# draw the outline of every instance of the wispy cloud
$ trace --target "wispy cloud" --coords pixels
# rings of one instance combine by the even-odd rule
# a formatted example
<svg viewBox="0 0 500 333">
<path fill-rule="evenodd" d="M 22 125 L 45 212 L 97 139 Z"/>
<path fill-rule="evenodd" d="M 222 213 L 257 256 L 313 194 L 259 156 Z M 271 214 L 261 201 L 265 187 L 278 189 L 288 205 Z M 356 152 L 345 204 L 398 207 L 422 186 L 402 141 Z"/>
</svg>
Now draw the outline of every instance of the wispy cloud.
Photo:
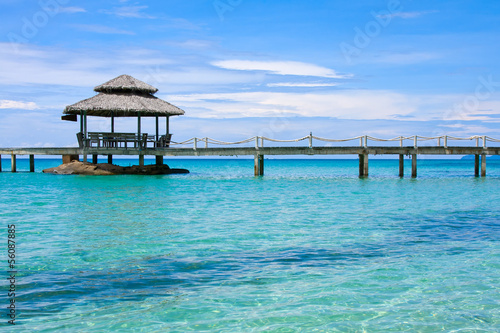
<svg viewBox="0 0 500 333">
<path fill-rule="evenodd" d="M 17 109 L 34 110 L 39 108 L 36 103 L 32 102 L 25 102 L 9 100 L 0 100 L 0 109 Z"/>
<path fill-rule="evenodd" d="M 191 116 L 211 118 L 264 117 L 289 116 L 318 117 L 334 117 L 342 119 L 395 119 L 394 114 L 408 115 L 416 111 L 418 105 L 413 104 L 408 96 L 389 91 L 358 91 L 343 91 L 324 93 L 285 93 L 263 92 L 207 94 L 179 95 L 169 96 L 170 101 L 177 105 L 182 105 L 187 110 L 191 110 Z M 195 110 L 200 110 L 198 114 Z"/>
<path fill-rule="evenodd" d="M 61 13 L 70 13 L 68 14 L 77 13 L 82 13 L 87 11 L 83 8 L 79 7 L 61 7 L 57 10 Z"/>
<path fill-rule="evenodd" d="M 150 15 L 143 12 L 146 8 L 147 10 L 148 6 L 124 6 L 122 7 L 118 7 L 114 8 L 111 10 L 102 10 L 102 12 L 108 14 L 126 18 L 138 18 L 151 19 L 155 19 L 156 17 Z"/>
<path fill-rule="evenodd" d="M 389 53 L 376 55 L 366 60 L 371 63 L 384 63 L 402 65 L 421 63 L 424 62 L 441 58 L 443 56 L 437 53 L 427 52 L 397 52 L 399 53 L 393 52 L 395 53 Z"/>
<path fill-rule="evenodd" d="M 351 77 L 353 75 L 342 75 L 337 73 L 331 69 L 307 63 L 290 61 L 262 61 L 240 60 L 226 60 L 222 61 L 216 61 L 211 64 L 220 68 L 232 70 L 255 71 L 265 71 L 273 74 L 284 75 L 309 76 L 329 78 L 334 78 L 338 79 Z"/>
<path fill-rule="evenodd" d="M 378 15 L 379 18 L 383 18 L 384 19 L 389 18 L 393 18 L 400 17 L 398 18 L 408 19 L 420 17 L 420 16 L 428 14 L 436 13 L 439 11 L 435 10 L 427 10 L 429 11 L 424 11 L 404 12 L 397 12 L 390 14 Z"/>
<path fill-rule="evenodd" d="M 338 83 L 299 83 L 286 82 L 282 83 L 271 83 L 266 85 L 269 87 L 317 87 L 330 87 L 337 86 L 340 84 Z"/>
<path fill-rule="evenodd" d="M 118 34 L 131 35 L 135 35 L 135 33 L 131 31 L 124 30 L 111 27 L 102 25 L 94 24 L 76 24 L 72 26 L 82 31 L 92 32 L 102 34 Z"/>
</svg>

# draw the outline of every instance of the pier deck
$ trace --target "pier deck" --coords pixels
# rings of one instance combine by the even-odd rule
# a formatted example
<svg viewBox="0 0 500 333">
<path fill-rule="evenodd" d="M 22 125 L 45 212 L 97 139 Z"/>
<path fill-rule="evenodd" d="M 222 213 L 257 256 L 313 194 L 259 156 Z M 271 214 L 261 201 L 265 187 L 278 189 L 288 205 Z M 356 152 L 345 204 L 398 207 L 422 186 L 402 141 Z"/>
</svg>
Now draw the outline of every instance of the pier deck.
<svg viewBox="0 0 500 333">
<path fill-rule="evenodd" d="M 359 177 L 368 177 L 368 155 L 398 155 L 400 162 L 399 175 L 403 178 L 404 170 L 404 156 L 412 156 L 412 177 L 417 177 L 417 155 L 475 155 L 475 175 L 479 177 L 479 170 L 481 176 L 486 176 L 486 155 L 500 155 L 500 147 L 434 146 L 411 147 L 413 146 L 399 147 L 378 146 L 364 147 L 356 146 L 318 147 L 292 146 L 290 147 L 216 147 L 202 148 L 198 147 L 188 148 L 151 148 L 147 149 L 131 148 L 55 148 L 0 148 L 0 155 L 10 155 L 12 160 L 11 167 L 14 173 L 16 169 L 16 155 L 30 155 L 30 171 L 34 172 L 34 155 L 43 155 L 82 156 L 85 161 L 88 155 L 92 155 L 95 163 L 97 162 L 97 156 L 128 156 L 132 155 L 139 156 L 140 165 L 144 163 L 144 156 L 157 156 L 157 160 L 162 162 L 164 156 L 255 156 L 255 175 L 259 176 L 264 174 L 264 155 L 359 155 Z"/>
</svg>

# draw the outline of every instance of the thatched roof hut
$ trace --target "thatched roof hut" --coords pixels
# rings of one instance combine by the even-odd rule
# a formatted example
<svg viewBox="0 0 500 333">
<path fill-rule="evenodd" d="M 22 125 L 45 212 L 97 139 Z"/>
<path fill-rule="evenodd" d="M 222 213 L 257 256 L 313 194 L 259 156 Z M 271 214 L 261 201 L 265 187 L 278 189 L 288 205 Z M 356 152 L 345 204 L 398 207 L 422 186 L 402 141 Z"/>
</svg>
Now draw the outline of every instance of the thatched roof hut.
<svg viewBox="0 0 500 333">
<path fill-rule="evenodd" d="M 66 107 L 62 119 L 72 121 L 77 121 L 77 116 L 80 116 L 80 133 L 76 134 L 79 139 L 80 146 L 84 146 L 84 141 L 89 142 L 87 127 L 87 116 L 111 117 L 111 133 L 114 133 L 114 117 L 137 117 L 138 121 L 137 130 L 137 140 L 139 143 L 143 140 L 141 136 L 141 117 L 156 117 L 156 135 L 154 141 L 157 146 L 161 141 L 164 147 L 171 136 L 169 129 L 169 116 L 184 115 L 185 111 L 169 103 L 154 96 L 158 89 L 146 83 L 136 79 L 128 75 L 121 75 L 109 81 L 94 88 L 94 91 L 99 92 L 96 96 L 86 99 Z M 159 136 L 159 126 L 158 117 L 166 117 L 166 135 Z"/>
<path fill-rule="evenodd" d="M 122 75 L 96 87 L 94 91 L 100 93 L 95 96 L 66 107 L 63 113 L 69 115 L 80 115 L 84 112 L 89 116 L 112 117 L 148 117 L 159 116 L 166 117 L 178 115 L 184 115 L 185 111 L 169 103 L 154 96 L 158 89 L 128 75 Z"/>
</svg>

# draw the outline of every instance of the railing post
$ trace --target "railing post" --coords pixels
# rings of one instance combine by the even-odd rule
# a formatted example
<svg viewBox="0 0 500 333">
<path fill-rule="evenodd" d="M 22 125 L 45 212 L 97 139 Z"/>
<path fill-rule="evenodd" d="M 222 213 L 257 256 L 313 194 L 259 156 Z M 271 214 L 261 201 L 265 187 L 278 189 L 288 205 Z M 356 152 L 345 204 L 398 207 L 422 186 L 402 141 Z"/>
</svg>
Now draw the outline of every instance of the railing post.
<svg viewBox="0 0 500 333">
<path fill-rule="evenodd" d="M 400 147 L 403 147 L 403 138 L 404 137 L 400 136 Z"/>
<path fill-rule="evenodd" d="M 264 147 L 264 137 L 261 137 L 261 147 Z"/>
<path fill-rule="evenodd" d="M 195 136 L 194 141 L 194 148 L 193 146 L 194 150 L 197 150 L 197 139 Z"/>
<path fill-rule="evenodd" d="M 309 148 L 312 148 L 313 139 L 312 134 L 312 132 L 310 132 L 309 139 Z"/>
<path fill-rule="evenodd" d="M 437 144 L 439 148 L 441 145 L 441 137 L 436 138 L 438 139 L 438 140 Z"/>
<path fill-rule="evenodd" d="M 363 137 L 360 137 L 359 139 L 360 141 L 359 146 L 362 147 L 363 147 Z"/>
<path fill-rule="evenodd" d="M 418 137 L 416 134 L 414 137 L 414 148 L 417 148 L 418 138 Z"/>
<path fill-rule="evenodd" d="M 483 140 L 482 138 L 483 142 L 483 148 L 486 149 L 487 147 L 486 140 L 486 136 L 483 136 Z"/>
<path fill-rule="evenodd" d="M 205 137 L 205 148 L 208 148 L 208 139 L 209 138 Z"/>
<path fill-rule="evenodd" d="M 255 148 L 258 149 L 259 149 L 259 143 L 258 140 L 259 142 L 259 138 L 257 135 L 255 138 Z"/>
<path fill-rule="evenodd" d="M 476 137 L 476 147 L 479 147 L 479 137 Z"/>
<path fill-rule="evenodd" d="M 367 148 L 367 141 L 368 143 L 367 135 L 365 135 L 364 138 L 364 148 Z"/>
<path fill-rule="evenodd" d="M 448 146 L 448 139 L 446 134 L 444 137 L 444 148 L 447 148 Z"/>
</svg>

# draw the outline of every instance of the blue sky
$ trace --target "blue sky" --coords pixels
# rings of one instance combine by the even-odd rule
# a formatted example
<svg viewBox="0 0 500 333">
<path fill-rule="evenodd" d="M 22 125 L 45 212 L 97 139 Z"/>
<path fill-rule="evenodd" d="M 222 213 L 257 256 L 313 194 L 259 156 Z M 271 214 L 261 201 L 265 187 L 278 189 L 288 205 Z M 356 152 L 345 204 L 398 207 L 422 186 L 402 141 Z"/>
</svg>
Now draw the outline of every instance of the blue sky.
<svg viewBox="0 0 500 333">
<path fill-rule="evenodd" d="M 186 115 L 172 119 L 171 128 L 176 140 L 207 136 L 222 140 L 238 140 L 257 135 L 283 139 L 302 137 L 312 131 L 315 135 L 331 138 L 346 138 L 365 134 L 383 138 L 414 135 L 429 136 L 446 134 L 458 136 L 483 135 L 499 138 L 500 112 L 500 1 L 415 1 L 405 0 L 371 1 L 240 0 L 142 1 L 0 0 L 0 146 L 75 146 L 78 124 L 61 121 L 60 117 L 65 106 L 95 95 L 92 88 L 122 74 L 129 74 L 158 88 L 157 96 L 185 109 Z M 89 130 L 108 130 L 109 119 L 94 119 Z M 136 129 L 134 120 L 119 120 L 116 130 L 125 131 Z M 144 121 L 144 130 L 153 132 L 153 122 Z"/>
</svg>

